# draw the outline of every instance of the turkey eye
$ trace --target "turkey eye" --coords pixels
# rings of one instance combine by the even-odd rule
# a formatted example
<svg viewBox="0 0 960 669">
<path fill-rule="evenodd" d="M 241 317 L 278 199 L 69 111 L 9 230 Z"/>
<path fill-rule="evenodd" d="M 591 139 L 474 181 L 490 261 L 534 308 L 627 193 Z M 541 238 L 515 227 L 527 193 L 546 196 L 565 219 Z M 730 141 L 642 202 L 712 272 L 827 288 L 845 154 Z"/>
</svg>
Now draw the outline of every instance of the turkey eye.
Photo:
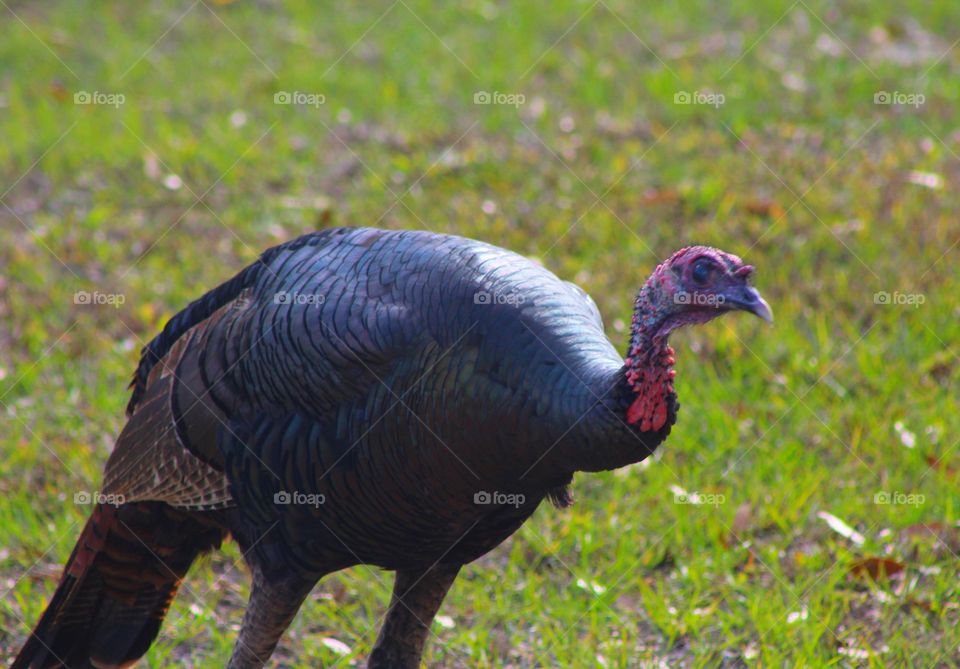
<svg viewBox="0 0 960 669">
<path fill-rule="evenodd" d="M 704 285 L 709 277 L 711 266 L 709 261 L 701 259 L 694 264 L 691 275 L 695 283 L 699 285 Z"/>
</svg>

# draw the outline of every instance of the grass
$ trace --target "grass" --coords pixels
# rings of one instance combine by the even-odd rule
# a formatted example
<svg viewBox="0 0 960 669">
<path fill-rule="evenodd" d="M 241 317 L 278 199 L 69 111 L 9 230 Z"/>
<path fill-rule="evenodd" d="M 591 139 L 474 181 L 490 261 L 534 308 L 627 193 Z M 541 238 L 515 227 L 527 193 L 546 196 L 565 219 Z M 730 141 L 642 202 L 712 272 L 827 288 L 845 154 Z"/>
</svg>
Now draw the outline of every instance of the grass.
<svg viewBox="0 0 960 669">
<path fill-rule="evenodd" d="M 775 310 L 776 326 L 734 317 L 675 335 L 681 416 L 672 436 L 651 461 L 614 473 L 576 477 L 573 509 L 541 508 L 516 536 L 465 570 L 444 605 L 425 659 L 430 667 L 960 667 L 958 427 L 954 390 L 959 380 L 956 253 L 960 233 L 960 135 L 956 128 L 959 7 L 943 2 L 905 8 L 888 1 L 682 3 L 645 6 L 618 0 L 440 5 L 411 0 L 365 6 L 302 2 L 155 2 L 146 6 L 57 1 L 4 4 L 0 44 L 0 412 L 0 621 L 0 657 L 12 657 L 49 596 L 89 508 L 72 503 L 75 492 L 94 489 L 121 422 L 137 351 L 176 310 L 253 259 L 261 249 L 315 228 L 341 224 L 430 229 L 474 236 L 533 256 L 595 296 L 614 344 L 623 350 L 633 293 L 659 260 L 692 241 L 718 245 L 756 264 L 758 285 Z M 321 581 L 273 657 L 282 666 L 362 666 L 389 596 L 389 574 L 356 567 Z M 231 545 L 192 571 L 145 666 L 223 666 L 239 626 L 248 583 L 237 549 Z M 523 96 L 522 104 L 473 104 L 480 91 Z M 78 290 L 114 297 L 111 304 L 77 304 Z M 882 557 L 902 572 L 863 576 Z M 874 104 L 880 90 L 907 100 L 923 104 Z M 274 104 L 278 92 L 299 93 L 308 104 Z M 80 92 L 97 93 L 98 104 L 74 104 Z M 832 530 L 825 512 L 859 533 Z M 723 104 L 676 104 L 683 92 L 698 100 Z"/>
</svg>

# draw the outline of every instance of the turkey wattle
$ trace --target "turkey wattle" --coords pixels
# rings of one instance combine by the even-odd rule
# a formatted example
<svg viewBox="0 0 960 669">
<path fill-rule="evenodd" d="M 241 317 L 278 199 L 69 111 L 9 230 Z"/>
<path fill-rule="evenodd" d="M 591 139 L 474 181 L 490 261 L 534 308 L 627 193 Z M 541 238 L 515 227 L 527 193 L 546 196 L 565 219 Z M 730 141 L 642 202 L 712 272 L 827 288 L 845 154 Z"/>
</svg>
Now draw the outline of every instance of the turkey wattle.
<svg viewBox="0 0 960 669">
<path fill-rule="evenodd" d="M 585 292 L 518 254 L 466 238 L 422 232 L 343 227 L 310 234 L 265 252 L 258 261 L 176 314 L 142 353 L 124 428 L 106 465 L 103 493 L 125 503 L 96 506 L 65 568 L 59 588 L 13 667 L 129 666 L 148 649 L 192 560 L 230 535 L 237 541 L 252 571 L 254 585 L 230 668 L 262 667 L 310 590 L 323 575 L 359 563 L 397 571 L 393 597 L 368 667 L 416 669 L 434 616 L 461 566 L 489 551 L 518 529 L 546 496 L 562 507 L 571 501 L 566 488 L 575 472 L 608 470 L 642 460 L 668 435 L 677 413 L 670 332 L 682 325 L 705 322 L 727 311 L 746 310 L 770 322 L 770 308 L 748 282 L 753 270 L 737 257 L 703 245 L 681 249 L 656 269 L 637 294 L 627 359 L 620 357 L 606 337 L 597 307 Z"/>
</svg>

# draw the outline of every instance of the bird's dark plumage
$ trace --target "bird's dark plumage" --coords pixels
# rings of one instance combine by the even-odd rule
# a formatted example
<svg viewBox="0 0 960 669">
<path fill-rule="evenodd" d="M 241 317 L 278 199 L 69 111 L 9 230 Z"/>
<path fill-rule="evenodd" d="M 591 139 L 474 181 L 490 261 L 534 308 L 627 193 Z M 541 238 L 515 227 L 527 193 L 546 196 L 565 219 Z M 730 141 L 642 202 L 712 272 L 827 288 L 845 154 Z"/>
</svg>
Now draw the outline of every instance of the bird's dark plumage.
<svg viewBox="0 0 960 669">
<path fill-rule="evenodd" d="M 735 257 L 703 246 L 685 249 L 659 267 L 638 295 L 627 360 L 618 355 L 604 335 L 598 310 L 585 292 L 520 255 L 469 239 L 423 232 L 341 228 L 317 232 L 269 250 L 256 262 L 176 315 L 145 348 L 134 378 L 127 423 L 106 466 L 103 492 L 124 503 L 97 507 L 67 565 L 61 585 L 14 667 L 122 666 L 146 652 L 180 580 L 194 558 L 229 534 L 238 541 L 253 572 L 254 588 L 230 667 L 262 665 L 310 589 L 322 575 L 360 562 L 398 571 L 394 597 L 369 666 L 416 668 L 430 623 L 461 565 L 492 549 L 516 530 L 545 498 L 567 505 L 573 472 L 611 469 L 644 459 L 668 435 L 678 408 L 672 384 L 673 355 L 665 341 L 670 330 L 738 307 L 768 318 L 768 307 L 746 282 L 751 270 Z M 677 299 L 683 291 L 726 298 L 706 305 Z"/>
</svg>

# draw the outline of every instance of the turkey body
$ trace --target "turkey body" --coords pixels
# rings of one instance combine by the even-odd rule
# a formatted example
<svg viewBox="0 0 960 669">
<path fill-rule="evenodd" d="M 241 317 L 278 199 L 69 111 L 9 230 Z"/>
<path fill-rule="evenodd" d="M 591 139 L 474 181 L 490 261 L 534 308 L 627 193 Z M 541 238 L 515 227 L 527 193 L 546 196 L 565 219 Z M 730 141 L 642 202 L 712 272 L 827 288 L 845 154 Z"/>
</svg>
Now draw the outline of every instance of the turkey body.
<svg viewBox="0 0 960 669">
<path fill-rule="evenodd" d="M 624 362 L 605 337 L 596 308 L 583 292 L 519 255 L 472 240 L 423 232 L 339 229 L 308 236 L 271 252 L 237 305 L 226 314 L 206 340 L 202 367 L 219 413 L 215 439 L 209 438 L 212 410 L 188 416 L 179 432 L 185 449 L 224 472 L 235 507 L 228 514 L 233 534 L 259 552 L 267 565 L 322 573 L 356 563 L 374 564 L 389 569 L 427 567 L 440 560 L 468 563 L 506 539 L 534 510 L 547 493 L 567 484 L 578 463 L 565 455 L 582 446 L 576 422 L 588 419 Z M 633 429 L 610 419 L 609 438 L 629 440 L 639 459 L 645 452 Z M 202 385 L 181 404 L 204 395 Z M 189 420 L 205 423 L 194 431 Z"/>
</svg>

